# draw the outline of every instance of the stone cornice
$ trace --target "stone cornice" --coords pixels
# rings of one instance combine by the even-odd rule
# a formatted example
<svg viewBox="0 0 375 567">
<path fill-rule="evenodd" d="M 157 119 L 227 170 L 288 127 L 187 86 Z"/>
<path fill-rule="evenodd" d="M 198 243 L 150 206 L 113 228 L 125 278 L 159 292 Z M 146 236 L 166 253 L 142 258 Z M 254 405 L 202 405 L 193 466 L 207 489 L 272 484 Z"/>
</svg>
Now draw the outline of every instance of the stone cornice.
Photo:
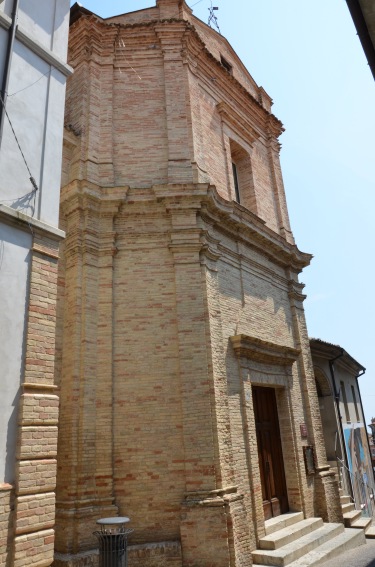
<svg viewBox="0 0 375 567">
<path fill-rule="evenodd" d="M 305 286 L 303 283 L 293 281 L 289 281 L 289 290 L 288 292 L 289 298 L 299 302 L 303 302 L 306 298 L 306 295 L 302 293 L 303 290 Z"/>
<path fill-rule="evenodd" d="M 0 27 L 5 28 L 3 29 L 7 30 L 11 27 L 12 23 L 12 21 L 10 17 L 2 11 L 0 11 Z"/>
<path fill-rule="evenodd" d="M 242 334 L 230 337 L 231 342 L 235 352 L 238 357 L 243 357 L 268 364 L 275 364 L 283 366 L 291 366 L 296 360 L 300 354 L 301 350 L 281 345 L 276 344 L 254 337 Z"/>
<path fill-rule="evenodd" d="M 35 232 L 35 233 L 45 235 L 54 240 L 59 241 L 65 237 L 65 233 L 56 227 L 34 218 L 22 212 L 0 203 L 0 221 L 5 222 L 11 225 L 17 226 L 23 230 Z"/>
<path fill-rule="evenodd" d="M 268 110 L 232 75 L 222 66 L 221 62 L 216 59 L 206 48 L 197 35 L 193 38 L 197 46 L 193 47 L 194 41 L 189 41 L 189 48 L 195 55 L 195 62 L 189 54 L 187 49 L 186 58 L 190 69 L 197 77 L 214 91 L 218 100 L 222 99 L 222 92 L 231 99 L 235 99 L 235 106 L 242 109 L 245 114 L 252 117 L 254 122 L 260 126 L 266 132 L 269 137 L 270 133 L 270 125 L 272 125 L 272 131 L 276 137 L 280 136 L 284 130 L 283 124 Z"/>
<path fill-rule="evenodd" d="M 283 236 L 279 235 L 266 225 L 264 221 L 244 207 L 233 201 L 228 201 L 219 196 L 215 188 L 207 184 L 175 185 L 160 185 L 141 190 L 133 189 L 130 192 L 129 187 L 119 187 L 103 189 L 91 183 L 80 181 L 75 181 L 64 187 L 62 191 L 61 208 L 63 213 L 70 213 L 78 208 L 90 208 L 95 207 L 99 213 L 101 207 L 99 203 L 105 201 L 116 201 L 116 208 L 129 202 L 141 202 L 156 201 L 164 204 L 166 211 L 177 211 L 182 208 L 190 208 L 195 210 L 199 216 L 193 215 L 194 220 L 188 228 L 192 229 L 198 226 L 204 230 L 196 218 L 200 218 L 211 227 L 215 228 L 247 246 L 254 248 L 262 255 L 266 256 L 273 262 L 285 268 L 290 268 L 297 273 L 310 264 L 312 256 L 300 251 L 296 245 L 288 243 Z M 299 286 L 289 290 L 295 294 L 297 298 L 303 300 Z"/>
<path fill-rule="evenodd" d="M 215 507 L 220 507 L 224 506 L 226 502 L 232 502 L 244 499 L 243 494 L 239 493 L 237 486 L 230 486 L 220 489 L 203 491 L 189 492 L 185 493 L 182 505 L 190 507 L 194 506 Z"/>
<path fill-rule="evenodd" d="M 90 53 L 87 53 L 87 47 L 82 40 L 82 29 L 88 30 L 91 25 L 89 36 L 95 27 L 95 35 L 105 30 L 142 30 L 152 29 L 156 34 L 165 33 L 167 25 L 175 24 L 170 31 L 170 37 L 184 37 L 181 47 L 188 51 L 191 49 L 198 53 L 201 61 L 205 58 L 212 74 L 213 62 L 218 73 L 231 93 L 235 91 L 244 95 L 252 108 L 261 119 L 262 127 L 267 127 L 269 134 L 277 138 L 284 130 L 282 123 L 265 107 L 269 107 L 269 100 L 266 105 L 262 105 L 262 91 L 257 100 L 235 77 L 227 72 L 219 60 L 209 51 L 195 27 L 189 21 L 179 19 L 157 20 L 129 24 L 115 23 L 107 23 L 95 15 L 84 15 L 71 25 L 71 47 L 70 52 L 72 53 L 76 43 L 79 53 L 75 52 L 71 62 L 74 66 L 85 54 L 85 58 L 90 57 Z M 95 41 L 88 36 L 91 50 L 101 51 L 105 43 L 108 48 L 108 42 Z M 77 32 L 77 41 L 74 41 L 75 31 Z M 196 47 L 192 47 L 194 43 Z"/>
<path fill-rule="evenodd" d="M 234 201 L 227 201 L 218 195 L 215 189 L 211 186 L 210 191 L 211 199 L 207 199 L 203 202 L 200 214 L 202 219 L 207 221 L 212 225 L 217 227 L 231 236 L 258 249 L 261 254 L 265 255 L 274 262 L 285 267 L 290 267 L 295 271 L 299 272 L 311 262 L 312 255 L 301 252 L 295 244 L 290 244 L 281 236 L 268 227 L 265 222 L 247 209 Z"/>
</svg>

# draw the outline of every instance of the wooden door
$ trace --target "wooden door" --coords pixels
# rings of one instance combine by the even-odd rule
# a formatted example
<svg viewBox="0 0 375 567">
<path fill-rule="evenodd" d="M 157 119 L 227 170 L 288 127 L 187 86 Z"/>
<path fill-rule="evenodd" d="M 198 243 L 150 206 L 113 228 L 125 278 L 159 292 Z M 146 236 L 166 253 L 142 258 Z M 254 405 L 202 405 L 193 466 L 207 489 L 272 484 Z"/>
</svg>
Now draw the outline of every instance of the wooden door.
<svg viewBox="0 0 375 567">
<path fill-rule="evenodd" d="M 277 516 L 288 511 L 288 505 L 283 458 L 278 417 L 275 391 L 273 388 L 253 387 L 253 398 L 258 450 L 260 471 L 262 487 L 263 505 L 265 519 Z"/>
</svg>

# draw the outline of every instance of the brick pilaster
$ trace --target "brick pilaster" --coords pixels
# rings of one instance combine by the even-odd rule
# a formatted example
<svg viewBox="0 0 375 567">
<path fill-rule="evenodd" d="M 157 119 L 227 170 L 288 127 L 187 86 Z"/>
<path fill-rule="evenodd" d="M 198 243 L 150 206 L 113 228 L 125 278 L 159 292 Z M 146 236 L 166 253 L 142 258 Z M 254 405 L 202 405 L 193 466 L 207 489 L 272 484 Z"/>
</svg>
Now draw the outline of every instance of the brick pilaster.
<svg viewBox="0 0 375 567">
<path fill-rule="evenodd" d="M 23 381 L 19 407 L 19 434 L 17 450 L 17 460 L 15 494 L 15 510 L 13 552 L 14 567 L 29 565 L 35 567 L 43 567 L 51 565 L 53 558 L 55 513 L 56 459 L 57 451 L 57 432 L 59 401 L 57 387 L 54 382 L 55 338 L 57 279 L 57 267 L 59 240 L 37 230 L 34 234 L 31 260 L 24 382 Z"/>
</svg>

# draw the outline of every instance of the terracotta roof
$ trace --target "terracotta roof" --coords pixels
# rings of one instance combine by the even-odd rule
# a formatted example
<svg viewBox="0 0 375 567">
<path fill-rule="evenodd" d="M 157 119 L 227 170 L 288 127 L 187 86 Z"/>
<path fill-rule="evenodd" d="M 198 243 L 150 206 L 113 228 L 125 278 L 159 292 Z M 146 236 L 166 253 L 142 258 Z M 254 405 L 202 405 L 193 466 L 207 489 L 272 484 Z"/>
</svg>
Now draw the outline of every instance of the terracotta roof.
<svg viewBox="0 0 375 567">
<path fill-rule="evenodd" d="M 319 355 L 332 359 L 338 357 L 342 358 L 349 364 L 357 369 L 358 373 L 365 373 L 366 368 L 363 366 L 356 360 L 342 347 L 338 345 L 324 341 L 318 338 L 309 338 L 312 354 Z"/>
</svg>

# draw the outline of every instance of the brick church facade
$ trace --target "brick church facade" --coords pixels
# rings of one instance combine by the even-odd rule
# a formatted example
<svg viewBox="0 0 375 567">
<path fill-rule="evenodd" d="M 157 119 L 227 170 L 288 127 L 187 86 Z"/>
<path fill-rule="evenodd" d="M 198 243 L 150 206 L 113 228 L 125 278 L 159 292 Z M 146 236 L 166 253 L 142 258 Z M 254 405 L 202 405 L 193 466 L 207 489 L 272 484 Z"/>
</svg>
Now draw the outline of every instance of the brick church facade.
<svg viewBox="0 0 375 567">
<path fill-rule="evenodd" d="M 272 101 L 263 89 L 258 87 L 225 38 L 194 17 L 184 1 L 158 0 L 155 7 L 103 20 L 75 4 L 72 10 L 69 62 L 76 72 L 68 82 L 61 215 L 66 237 L 61 253 L 57 379 L 60 389 L 56 537 L 56 566 L 95 565 L 95 522 L 100 517 L 122 515 L 131 517 L 130 566 L 251 566 L 251 554 L 264 534 L 265 520 L 291 510 L 333 522 L 342 520 L 337 484 L 327 461 L 303 306 L 304 294 L 297 276 L 312 258 L 296 247 L 290 227 L 279 159 L 281 123 L 271 112 Z M 307 448 L 313 448 L 314 462 L 306 465 Z"/>
</svg>

